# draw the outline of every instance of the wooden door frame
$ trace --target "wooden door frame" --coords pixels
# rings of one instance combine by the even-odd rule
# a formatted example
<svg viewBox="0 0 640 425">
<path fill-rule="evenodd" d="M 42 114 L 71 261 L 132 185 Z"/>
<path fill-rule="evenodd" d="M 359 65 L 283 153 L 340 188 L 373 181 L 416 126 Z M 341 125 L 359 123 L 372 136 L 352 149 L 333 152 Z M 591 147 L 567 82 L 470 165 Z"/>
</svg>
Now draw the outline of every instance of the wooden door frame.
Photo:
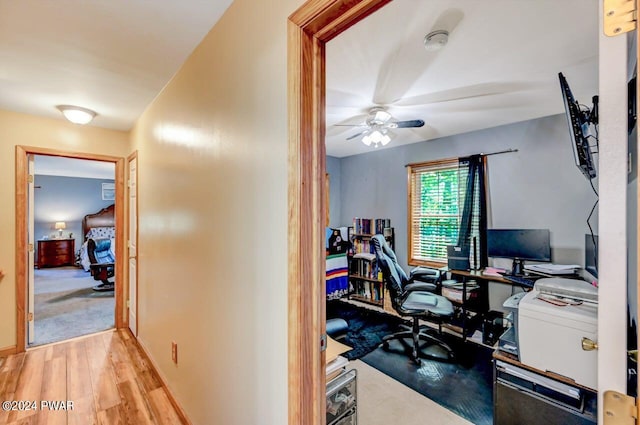
<svg viewBox="0 0 640 425">
<path fill-rule="evenodd" d="M 28 216 L 27 212 L 28 204 L 28 155 L 32 154 L 109 162 L 115 163 L 115 223 L 124 223 L 124 158 L 112 156 L 77 152 L 73 152 L 37 147 L 16 145 L 15 184 L 16 208 L 15 212 L 16 242 L 16 349 L 18 353 L 26 351 L 26 300 L 28 256 L 28 232 L 27 227 Z M 123 269 L 125 226 L 119 225 L 115 227 L 116 241 L 116 252 L 115 275 L 124 283 Z M 123 283 L 115 284 L 115 325 L 118 329 L 126 326 L 123 309 Z"/>
<path fill-rule="evenodd" d="M 136 218 L 136 287 L 136 295 L 135 299 L 136 305 L 136 322 L 135 326 L 136 330 L 136 335 L 132 335 L 136 338 L 139 333 L 138 326 L 139 322 L 138 317 L 138 283 L 139 285 L 138 276 L 138 244 L 139 240 L 138 217 L 138 198 L 139 192 L 138 187 L 139 177 L 138 166 L 139 168 L 138 153 L 137 149 L 126 158 L 126 213 L 126 228 L 127 242 L 129 239 L 129 231 L 131 224 L 129 207 L 130 209 L 130 169 L 129 164 L 131 160 L 136 159 Z M 128 243 L 126 245 L 127 255 L 125 256 L 126 260 L 127 280 L 127 300 L 130 304 L 131 297 L 129 292 L 130 284 L 130 278 L 129 274 L 130 268 L 128 267 L 130 258 L 128 250 L 129 248 Z M 129 328 L 130 306 L 128 303 L 125 312 L 125 321 L 124 326 Z"/>
<path fill-rule="evenodd" d="M 289 424 L 322 425 L 325 421 L 325 354 L 321 347 L 326 328 L 325 319 L 325 207 L 327 200 L 324 192 L 326 167 L 325 137 L 325 44 L 339 34 L 384 6 L 392 0 L 309 0 L 290 16 L 288 22 L 288 86 L 289 148 L 288 171 L 288 326 L 288 420 Z"/>
</svg>

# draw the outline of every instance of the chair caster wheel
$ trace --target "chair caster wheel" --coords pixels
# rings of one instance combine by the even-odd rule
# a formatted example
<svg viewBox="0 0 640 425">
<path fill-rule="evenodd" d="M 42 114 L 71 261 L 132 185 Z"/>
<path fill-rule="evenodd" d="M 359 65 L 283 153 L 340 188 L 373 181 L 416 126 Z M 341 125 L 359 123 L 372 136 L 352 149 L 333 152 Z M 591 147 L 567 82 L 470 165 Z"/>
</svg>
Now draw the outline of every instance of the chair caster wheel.
<svg viewBox="0 0 640 425">
<path fill-rule="evenodd" d="M 422 365 L 421 364 L 421 359 L 417 357 L 412 357 L 412 361 L 418 366 Z"/>
<path fill-rule="evenodd" d="M 384 350 L 387 351 L 389 350 L 389 343 L 386 341 L 384 341 L 381 345 Z"/>
</svg>

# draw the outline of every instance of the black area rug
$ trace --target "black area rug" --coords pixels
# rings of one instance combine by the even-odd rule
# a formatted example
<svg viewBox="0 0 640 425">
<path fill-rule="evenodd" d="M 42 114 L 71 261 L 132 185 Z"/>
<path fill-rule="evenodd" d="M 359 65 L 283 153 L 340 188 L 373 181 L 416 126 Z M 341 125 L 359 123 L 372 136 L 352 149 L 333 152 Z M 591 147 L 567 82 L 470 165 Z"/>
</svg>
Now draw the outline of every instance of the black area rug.
<svg viewBox="0 0 640 425">
<path fill-rule="evenodd" d="M 471 422 L 477 425 L 491 425 L 493 421 L 493 400 L 492 389 L 493 375 L 491 359 L 493 350 L 470 342 L 464 343 L 458 338 L 447 334 L 447 342 L 456 352 L 456 362 L 439 361 L 422 358 L 420 366 L 415 365 L 407 355 L 408 345 L 396 340 L 391 340 L 387 351 L 379 347 L 383 336 L 398 331 L 400 323 L 407 323 L 398 317 L 359 307 L 338 300 L 327 302 L 327 319 L 341 317 L 349 323 L 349 329 L 344 342 L 355 349 L 342 355 L 352 360 L 357 358 Z M 439 346 L 427 345 L 420 351 L 445 357 Z"/>
<path fill-rule="evenodd" d="M 364 308 L 360 308 L 348 303 L 339 300 L 327 301 L 326 308 L 326 315 L 327 319 L 336 318 L 343 318 L 348 324 L 348 331 L 345 338 L 342 342 L 354 348 L 342 355 L 350 360 L 358 359 L 366 355 L 376 349 L 380 344 L 384 336 L 392 333 L 398 330 L 400 324 L 404 323 L 403 319 L 386 314 Z"/>
</svg>

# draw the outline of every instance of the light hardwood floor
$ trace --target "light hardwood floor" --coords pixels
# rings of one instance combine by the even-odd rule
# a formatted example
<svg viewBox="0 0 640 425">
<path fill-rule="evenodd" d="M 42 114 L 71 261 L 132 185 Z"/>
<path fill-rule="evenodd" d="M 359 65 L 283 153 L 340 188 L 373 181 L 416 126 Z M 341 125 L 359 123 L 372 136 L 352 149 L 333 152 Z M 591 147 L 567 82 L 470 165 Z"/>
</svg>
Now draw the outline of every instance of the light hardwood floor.
<svg viewBox="0 0 640 425">
<path fill-rule="evenodd" d="M 35 410 L 6 410 L 6 406 L 0 409 L 0 424 L 41 424 L 52 425 L 75 424 L 81 425 L 92 424 L 130 424 L 134 425 L 153 424 L 184 424 L 179 415 L 170 402 L 168 395 L 145 355 L 127 330 L 106 332 L 58 344 L 45 346 L 0 359 L 0 402 L 11 401 L 35 401 Z M 46 401 L 62 401 L 65 406 L 74 408 L 67 410 L 54 410 L 40 404 Z M 22 407 L 14 403 L 13 408 Z"/>
</svg>

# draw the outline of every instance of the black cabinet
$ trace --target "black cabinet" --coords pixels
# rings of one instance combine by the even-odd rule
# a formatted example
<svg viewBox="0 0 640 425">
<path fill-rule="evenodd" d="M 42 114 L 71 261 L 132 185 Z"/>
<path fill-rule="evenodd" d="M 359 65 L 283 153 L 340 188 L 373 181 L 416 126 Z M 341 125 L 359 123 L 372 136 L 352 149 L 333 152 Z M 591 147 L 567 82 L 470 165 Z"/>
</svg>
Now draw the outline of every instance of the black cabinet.
<svg viewBox="0 0 640 425">
<path fill-rule="evenodd" d="M 552 378 L 548 374 L 540 373 L 498 360 L 494 360 L 494 425 L 595 425 L 597 421 L 597 393 L 584 387 L 564 383 Z"/>
</svg>

